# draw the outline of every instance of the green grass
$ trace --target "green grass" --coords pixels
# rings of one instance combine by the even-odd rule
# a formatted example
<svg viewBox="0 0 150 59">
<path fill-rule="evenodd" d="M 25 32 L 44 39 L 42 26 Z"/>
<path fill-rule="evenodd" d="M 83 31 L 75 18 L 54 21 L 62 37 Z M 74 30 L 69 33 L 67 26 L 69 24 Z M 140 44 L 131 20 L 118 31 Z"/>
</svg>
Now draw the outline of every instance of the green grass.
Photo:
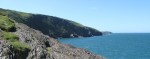
<svg viewBox="0 0 150 59">
<path fill-rule="evenodd" d="M 13 21 L 12 21 L 6 16 L 4 16 L 0 15 L 0 28 L 3 30 L 8 31 L 12 29 L 15 25 Z"/>
<path fill-rule="evenodd" d="M 10 32 L 8 32 L 15 28 L 15 24 L 8 16 L 4 15 L 5 13 L 0 13 L 0 28 L 2 31 L 0 34 L 2 34 L 2 38 L 10 43 L 10 45 L 12 45 L 14 50 L 22 52 L 24 52 L 31 49 L 30 48 L 30 47 L 24 43 L 20 42 L 19 41 L 19 37 L 16 35 Z M 28 16 L 26 14 L 22 14 L 22 16 Z M 7 14 L 8 13 L 6 13 L 6 14 Z"/>
<path fill-rule="evenodd" d="M 10 42 L 10 43 L 14 48 L 16 50 L 21 51 L 25 51 L 30 49 L 31 48 L 27 45 L 18 41 L 14 41 L 16 42 Z"/>
<path fill-rule="evenodd" d="M 16 35 L 10 32 L 6 32 L 4 31 L 2 32 L 3 36 L 2 36 L 4 40 L 6 40 L 14 47 L 12 48 L 18 51 L 24 52 L 25 51 L 30 50 L 30 47 L 27 45 L 23 43 L 18 41 L 19 37 Z"/>
<path fill-rule="evenodd" d="M 3 38 L 6 40 L 13 42 L 18 40 L 19 39 L 17 35 L 13 34 L 12 33 L 3 31 L 2 34 L 3 34 Z"/>
<path fill-rule="evenodd" d="M 101 35 L 101 31 L 100 33 L 99 31 L 92 28 L 87 27 L 83 25 L 70 20 L 59 18 L 55 16 L 51 16 L 38 14 L 34 14 L 21 12 L 12 10 L 2 9 L 0 7 L 0 28 L 2 28 L 6 31 L 8 32 L 9 31 L 15 31 L 13 27 L 14 27 L 14 23 L 9 20 L 11 19 L 19 23 L 23 23 L 30 27 L 35 29 L 41 31 L 43 34 L 48 35 L 55 38 L 60 37 L 71 37 L 70 34 L 73 34 L 78 36 L 76 37 L 80 36 L 87 37 L 87 36 L 96 35 Z M 88 34 L 89 30 L 91 33 L 92 34 Z"/>
</svg>

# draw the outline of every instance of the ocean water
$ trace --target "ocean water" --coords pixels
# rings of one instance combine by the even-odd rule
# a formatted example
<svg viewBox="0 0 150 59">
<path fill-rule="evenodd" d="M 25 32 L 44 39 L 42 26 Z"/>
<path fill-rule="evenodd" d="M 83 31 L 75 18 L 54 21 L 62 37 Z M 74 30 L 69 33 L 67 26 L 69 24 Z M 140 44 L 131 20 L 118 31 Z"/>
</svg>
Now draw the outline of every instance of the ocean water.
<svg viewBox="0 0 150 59">
<path fill-rule="evenodd" d="M 113 34 L 104 36 L 99 36 L 84 38 L 67 38 L 57 39 L 61 42 L 66 44 L 70 44 L 77 47 L 84 48 L 96 54 L 101 55 L 108 59 L 150 59 L 150 33 L 117 33 Z"/>
</svg>

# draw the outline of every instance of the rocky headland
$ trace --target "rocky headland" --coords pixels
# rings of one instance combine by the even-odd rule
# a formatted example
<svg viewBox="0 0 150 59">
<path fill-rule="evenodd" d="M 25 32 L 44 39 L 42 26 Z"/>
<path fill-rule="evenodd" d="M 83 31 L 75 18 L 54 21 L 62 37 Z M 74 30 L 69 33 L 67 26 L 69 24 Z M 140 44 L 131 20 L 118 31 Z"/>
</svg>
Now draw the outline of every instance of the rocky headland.
<svg viewBox="0 0 150 59">
<path fill-rule="evenodd" d="M 75 27 L 81 26 L 78 23 L 78 26 L 65 21 L 69 21 L 70 20 L 56 20 L 59 21 L 61 22 L 55 23 L 60 24 L 60 25 L 54 25 L 53 22 L 57 21 L 53 19 L 52 23 L 50 19 L 50 24 L 53 24 L 48 26 L 49 23 L 48 21 L 48 24 L 41 24 L 44 23 L 45 19 L 38 18 L 39 17 L 45 17 L 47 20 L 47 16 L 39 15 L 41 16 L 32 16 L 31 18 L 31 14 L 25 14 L 27 13 L 22 14 L 22 12 L 11 11 L 9 10 L 0 9 L 0 59 L 105 59 L 101 56 L 99 56 L 92 53 L 86 50 L 81 48 L 77 48 L 70 45 L 60 43 L 55 39 L 53 38 L 58 37 L 77 37 L 79 36 L 88 37 L 96 35 L 101 35 L 102 33 L 94 29 L 88 27 L 82 26 L 78 28 Z M 56 27 L 60 27 L 60 26 L 63 22 L 66 26 L 74 26 L 73 28 L 76 28 L 73 30 L 71 30 L 72 28 L 63 26 L 61 30 L 58 30 L 61 28 L 56 28 L 52 30 L 52 28 Z M 36 24 L 36 22 L 37 18 L 39 20 Z M 54 27 L 48 27 L 50 26 L 54 26 Z M 65 34 L 63 36 L 63 33 L 67 33 Z M 16 16 L 16 15 L 20 15 L 21 16 Z M 76 30 L 78 31 L 74 31 L 74 30 Z M 35 20 L 33 21 L 30 20 Z M 44 27 L 42 28 L 39 27 Z M 63 32 L 60 31 L 65 31 Z M 32 26 L 31 24 L 32 22 Z M 55 30 L 57 31 L 54 31 Z M 50 33 L 52 34 L 49 34 Z M 57 34 L 58 33 L 60 34 Z"/>
</svg>

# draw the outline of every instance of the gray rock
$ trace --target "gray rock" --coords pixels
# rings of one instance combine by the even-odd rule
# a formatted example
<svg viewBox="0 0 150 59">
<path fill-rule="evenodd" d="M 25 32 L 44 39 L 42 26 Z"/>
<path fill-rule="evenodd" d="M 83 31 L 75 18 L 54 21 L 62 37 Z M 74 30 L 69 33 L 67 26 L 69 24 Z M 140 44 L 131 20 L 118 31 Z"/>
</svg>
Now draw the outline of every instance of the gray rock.
<svg viewBox="0 0 150 59">
<path fill-rule="evenodd" d="M 11 53 L 10 46 L 6 41 L 0 39 L 0 59 L 12 59 L 13 56 L 13 54 Z M 12 54 L 11 56 L 10 54 L 11 54 Z"/>
<path fill-rule="evenodd" d="M 19 41 L 26 44 L 31 47 L 31 49 L 28 53 L 27 51 L 27 56 L 21 58 L 21 55 L 19 55 L 10 48 L 12 48 L 8 42 L 4 40 L 1 40 L 2 39 L 1 36 L 0 37 L 1 38 L 0 41 L 0 59 L 104 59 L 103 57 L 96 55 L 84 49 L 74 47 L 70 45 L 62 44 L 55 39 L 52 38 L 46 35 L 44 35 L 39 31 L 33 29 L 25 25 L 20 23 L 16 23 L 16 28 L 17 28 L 16 32 L 12 32 L 15 34 L 19 36 Z M 17 57 L 19 58 L 14 58 Z M 22 55 L 24 55 L 23 53 Z"/>
</svg>

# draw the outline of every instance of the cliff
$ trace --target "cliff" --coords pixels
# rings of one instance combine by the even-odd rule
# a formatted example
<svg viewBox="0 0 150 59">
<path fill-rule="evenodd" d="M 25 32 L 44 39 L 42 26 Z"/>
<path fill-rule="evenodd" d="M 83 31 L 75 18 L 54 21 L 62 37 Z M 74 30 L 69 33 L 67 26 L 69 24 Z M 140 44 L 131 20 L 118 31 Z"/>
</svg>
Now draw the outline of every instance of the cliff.
<svg viewBox="0 0 150 59">
<path fill-rule="evenodd" d="M 0 25 L 2 25 L 4 26 L 0 26 L 0 59 L 103 59 L 103 57 L 95 55 L 88 51 L 83 49 L 74 47 L 69 45 L 59 43 L 58 41 L 46 35 L 42 34 L 43 33 L 39 31 L 31 28 L 27 26 L 24 24 L 15 22 L 15 23 L 9 18 L 5 16 L 1 16 L 0 19 Z"/>
<path fill-rule="evenodd" d="M 76 22 L 64 19 L 52 16 L 38 14 L 34 14 L 21 12 L 11 10 L 1 9 L 0 10 L 0 15 L 4 15 L 7 16 L 12 19 L 16 21 L 16 22 L 23 23 L 32 28 L 38 30 L 42 32 L 43 34 L 48 35 L 55 38 L 60 37 L 66 38 L 75 37 L 85 37 L 98 36 L 102 35 L 102 32 L 99 31 L 95 29 L 85 26 L 81 25 L 83 24 L 76 23 Z"/>
<path fill-rule="evenodd" d="M 29 21 L 30 20 L 25 20 L 28 16 L 30 19 L 29 15 L 31 14 L 22 14 L 22 13 L 20 14 L 25 16 L 24 17 L 14 16 L 17 14 L 14 14 L 19 12 L 12 11 L 0 10 L 0 59 L 104 59 L 103 57 L 96 55 L 86 50 L 81 48 L 77 48 L 66 44 L 62 44 L 53 38 L 43 34 L 43 32 L 37 30 L 32 28 L 31 26 L 29 27 L 27 26 L 25 21 Z M 39 26 L 41 25 L 37 25 L 34 27 Z M 50 30 L 49 34 L 51 32 Z M 43 28 L 45 28 L 44 26 Z M 25 19 L 22 19 L 23 18 Z"/>
</svg>

